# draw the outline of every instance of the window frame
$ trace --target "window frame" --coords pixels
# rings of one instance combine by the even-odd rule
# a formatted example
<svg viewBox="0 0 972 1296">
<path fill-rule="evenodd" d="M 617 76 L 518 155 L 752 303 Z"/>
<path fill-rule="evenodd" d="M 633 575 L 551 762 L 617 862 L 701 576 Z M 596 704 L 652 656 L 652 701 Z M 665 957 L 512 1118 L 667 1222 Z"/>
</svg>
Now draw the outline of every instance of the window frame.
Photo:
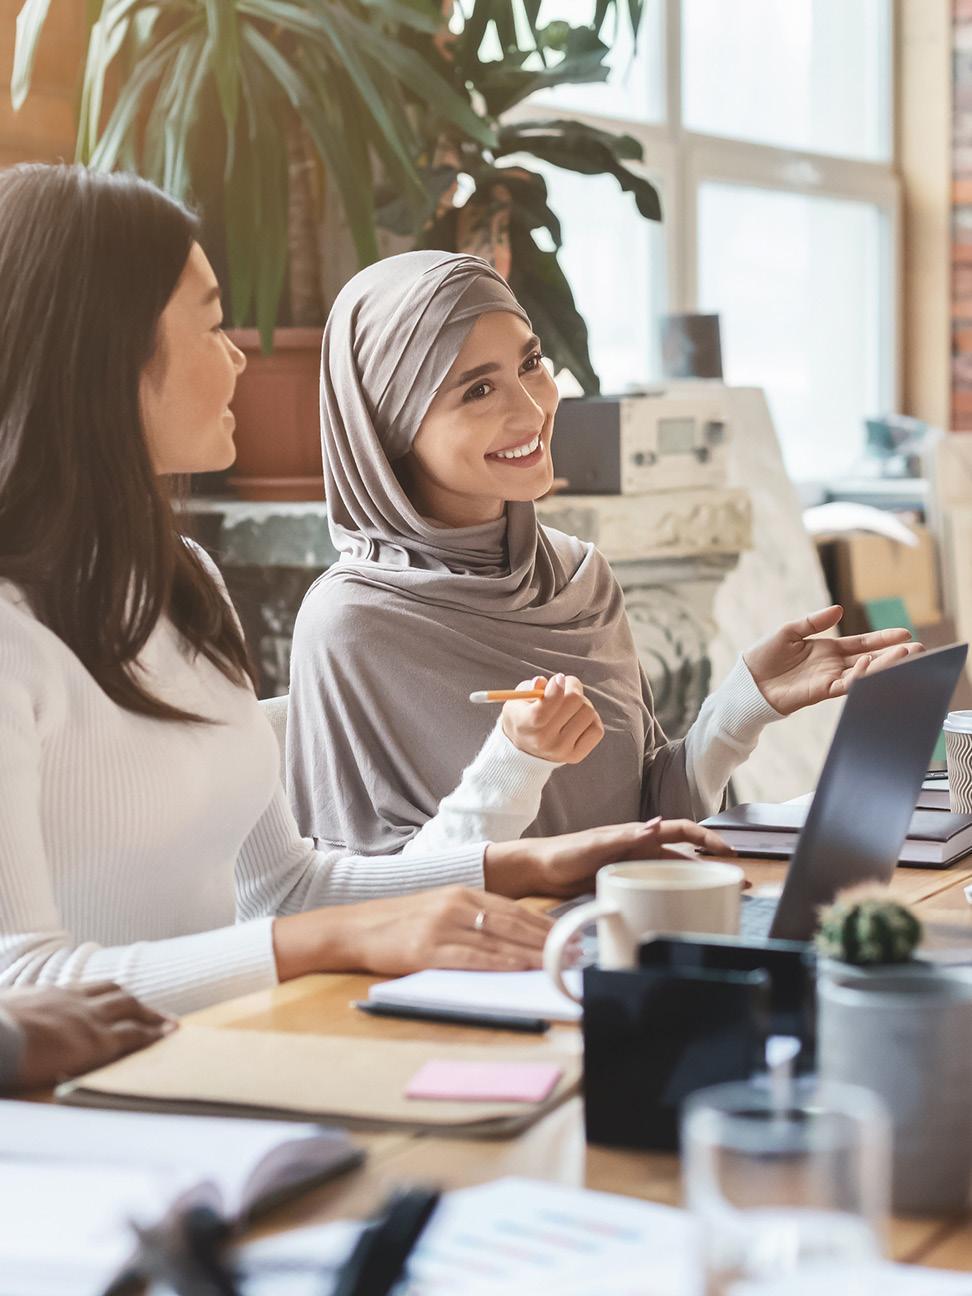
<svg viewBox="0 0 972 1296">
<path fill-rule="evenodd" d="M 666 119 L 657 123 L 555 108 L 559 117 L 581 121 L 603 130 L 628 133 L 642 144 L 644 163 L 631 166 L 661 182 L 665 250 L 664 297 L 668 311 L 680 312 L 698 310 L 699 266 L 698 215 L 701 186 L 710 181 L 815 197 L 872 203 L 881 213 L 883 234 L 882 261 L 885 270 L 879 314 L 882 325 L 879 341 L 880 402 L 885 410 L 900 409 L 903 387 L 903 338 L 902 189 L 899 166 L 898 94 L 899 70 L 897 47 L 900 20 L 897 0 L 889 0 L 887 111 L 888 160 L 880 161 L 839 157 L 688 130 L 682 120 L 682 0 L 662 0 L 661 17 L 665 80 L 663 101 Z M 536 118 L 539 106 L 525 103 L 510 111 L 510 120 Z"/>
</svg>

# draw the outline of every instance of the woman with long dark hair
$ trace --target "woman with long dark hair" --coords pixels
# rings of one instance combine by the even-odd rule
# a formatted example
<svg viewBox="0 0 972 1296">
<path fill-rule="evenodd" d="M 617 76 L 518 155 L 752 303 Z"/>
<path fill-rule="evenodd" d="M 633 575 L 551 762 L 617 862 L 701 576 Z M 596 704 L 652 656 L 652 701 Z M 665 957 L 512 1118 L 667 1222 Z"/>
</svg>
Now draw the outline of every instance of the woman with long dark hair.
<svg viewBox="0 0 972 1296">
<path fill-rule="evenodd" d="M 512 969 L 536 966 L 549 921 L 485 890 L 578 890 L 608 860 L 660 852 L 672 828 L 640 824 L 530 844 L 468 844 L 430 856 L 354 859 L 317 851 L 299 836 L 279 783 L 277 745 L 255 699 L 243 638 L 214 566 L 178 534 L 165 483 L 173 475 L 224 468 L 234 459 L 231 396 L 245 360 L 223 332 L 218 287 L 189 213 L 152 186 L 131 176 L 94 174 L 77 167 L 18 166 L 0 174 L 0 275 L 5 299 L 0 321 L 0 983 L 117 983 L 153 1004 L 181 1011 L 311 971 L 365 969 L 391 974 L 428 966 Z"/>
</svg>

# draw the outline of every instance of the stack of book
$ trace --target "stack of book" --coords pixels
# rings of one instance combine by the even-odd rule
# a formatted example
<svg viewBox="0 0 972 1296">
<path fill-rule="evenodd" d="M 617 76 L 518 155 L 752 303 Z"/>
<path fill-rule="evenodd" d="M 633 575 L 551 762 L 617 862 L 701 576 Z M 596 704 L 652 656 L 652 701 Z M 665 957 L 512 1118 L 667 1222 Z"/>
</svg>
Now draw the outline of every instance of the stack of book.
<svg viewBox="0 0 972 1296">
<path fill-rule="evenodd" d="M 941 785 L 923 789 L 905 841 L 899 856 L 899 863 L 914 867 L 947 868 L 972 853 L 972 814 L 949 812 L 949 791 Z M 750 803 L 722 812 L 704 821 L 706 827 L 714 828 L 741 856 L 788 859 L 793 853 L 809 809 L 807 804 L 772 804 Z"/>
</svg>

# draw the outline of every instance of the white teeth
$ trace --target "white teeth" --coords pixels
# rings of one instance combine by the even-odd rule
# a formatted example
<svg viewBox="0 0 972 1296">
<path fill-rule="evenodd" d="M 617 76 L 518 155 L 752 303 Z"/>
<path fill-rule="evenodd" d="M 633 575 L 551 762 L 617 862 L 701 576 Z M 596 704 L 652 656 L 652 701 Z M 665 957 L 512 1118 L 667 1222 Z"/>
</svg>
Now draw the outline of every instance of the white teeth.
<svg viewBox="0 0 972 1296">
<path fill-rule="evenodd" d="M 504 451 L 496 452 L 490 457 L 497 457 L 505 459 L 512 459 L 525 456 L 534 452 L 538 447 L 540 443 L 540 434 L 537 434 L 531 441 L 520 446 Z"/>
</svg>

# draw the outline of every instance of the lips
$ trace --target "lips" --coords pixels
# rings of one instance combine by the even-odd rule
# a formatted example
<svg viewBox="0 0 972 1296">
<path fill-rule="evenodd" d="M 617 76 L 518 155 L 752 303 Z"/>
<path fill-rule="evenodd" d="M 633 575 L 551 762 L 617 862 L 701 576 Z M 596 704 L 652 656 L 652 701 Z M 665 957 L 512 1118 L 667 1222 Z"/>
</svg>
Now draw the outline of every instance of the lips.
<svg viewBox="0 0 972 1296">
<path fill-rule="evenodd" d="M 524 465 L 537 461 L 543 454 L 543 449 L 541 433 L 537 433 L 530 439 L 520 444 L 487 454 L 485 458 L 491 461 L 505 464 Z"/>
</svg>

